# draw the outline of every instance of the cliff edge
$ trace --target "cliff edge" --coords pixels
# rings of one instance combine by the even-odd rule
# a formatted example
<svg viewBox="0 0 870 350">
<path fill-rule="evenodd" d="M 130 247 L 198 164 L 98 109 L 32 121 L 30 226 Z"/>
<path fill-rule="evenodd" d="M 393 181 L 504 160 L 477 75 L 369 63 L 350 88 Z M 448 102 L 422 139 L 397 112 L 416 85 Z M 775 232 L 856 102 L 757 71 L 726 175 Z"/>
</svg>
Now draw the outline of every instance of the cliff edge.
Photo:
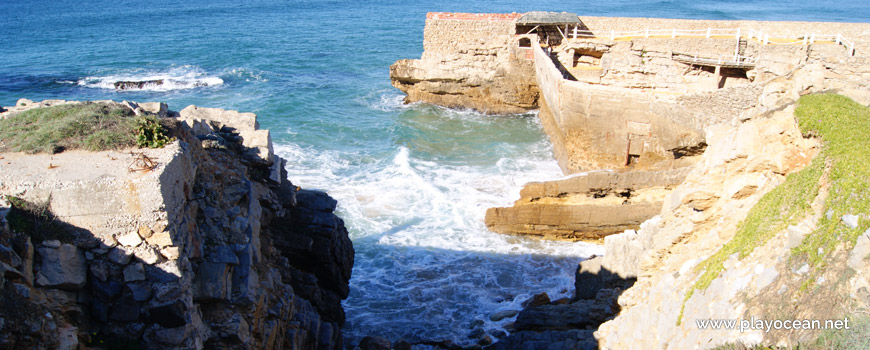
<svg viewBox="0 0 870 350">
<path fill-rule="evenodd" d="M 515 30 L 514 21 L 520 14 L 483 14 L 437 13 L 428 13 L 424 33 L 424 52 L 421 58 L 400 60 L 390 66 L 390 78 L 394 86 L 407 94 L 406 103 L 425 102 L 453 108 L 469 108 L 491 114 L 509 114 L 526 112 L 538 108 L 538 94 L 531 57 L 527 55 L 527 51 L 513 45 Z"/>
<path fill-rule="evenodd" d="M 340 302 L 347 296 L 354 251 L 341 219 L 333 213 L 336 202 L 324 193 L 299 189 L 286 179 L 284 160 L 273 153 L 269 131 L 259 129 L 255 114 L 191 106 L 174 113 L 163 103 L 46 101 L 21 100 L 1 115 L 7 121 L 29 112 L 67 106 L 100 106 L 132 115 L 149 115 L 162 120 L 173 140 L 161 148 L 136 148 L 102 151 L 69 150 L 54 154 L 0 153 L 0 216 L 3 222 L 0 243 L 0 285 L 3 295 L 0 313 L 0 348 L 76 349 L 80 346 L 161 349 L 244 348 L 341 349 L 340 330 L 345 318 Z"/>
</svg>

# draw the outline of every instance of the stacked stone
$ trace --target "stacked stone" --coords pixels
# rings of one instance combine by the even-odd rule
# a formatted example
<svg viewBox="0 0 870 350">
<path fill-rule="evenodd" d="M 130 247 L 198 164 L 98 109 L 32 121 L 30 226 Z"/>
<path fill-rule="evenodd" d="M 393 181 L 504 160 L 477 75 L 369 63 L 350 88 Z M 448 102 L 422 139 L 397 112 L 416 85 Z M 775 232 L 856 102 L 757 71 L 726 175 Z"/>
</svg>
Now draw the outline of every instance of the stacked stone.
<svg viewBox="0 0 870 350">
<path fill-rule="evenodd" d="M 300 191 L 287 180 L 283 160 L 273 154 L 268 131 L 259 130 L 254 115 L 222 110 L 190 107 L 180 113 L 169 111 L 165 104 L 123 103 L 137 113 L 149 113 L 179 121 L 173 133 L 177 140 L 161 150 L 150 150 L 148 155 L 160 163 L 151 172 L 131 173 L 126 170 L 93 173 L 93 178 L 77 179 L 77 183 L 35 183 L 13 177 L 4 178 L 0 193 L 42 201 L 41 193 L 54 193 L 47 203 L 70 236 L 33 243 L 21 233 L 8 232 L 4 219 L 0 221 L 0 283 L 4 304 L 0 314 L 0 347 L 73 349 L 106 341 L 155 349 L 242 348 L 341 349 L 341 326 L 345 320 L 340 301 L 347 296 L 354 251 L 342 220 L 333 213 L 336 202 L 323 192 Z M 92 154 L 84 162 L 104 162 L 113 169 L 112 155 Z M 4 217 L 11 205 L 0 201 L 0 217 Z M 27 310 L 11 316 L 14 310 Z"/>
</svg>

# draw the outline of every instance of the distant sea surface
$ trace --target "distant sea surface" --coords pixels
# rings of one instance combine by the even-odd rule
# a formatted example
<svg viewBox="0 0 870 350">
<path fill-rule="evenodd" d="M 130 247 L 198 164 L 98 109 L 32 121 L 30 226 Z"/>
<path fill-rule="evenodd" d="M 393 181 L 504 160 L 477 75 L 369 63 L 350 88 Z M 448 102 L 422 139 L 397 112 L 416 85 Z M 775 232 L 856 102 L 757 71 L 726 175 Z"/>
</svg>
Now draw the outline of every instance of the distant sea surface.
<svg viewBox="0 0 870 350">
<path fill-rule="evenodd" d="M 450 339 L 466 345 L 473 323 L 490 330 L 498 329 L 511 319 L 493 323 L 488 317 L 494 312 L 519 309 L 521 301 L 542 290 L 556 298 L 570 296 L 577 261 L 602 250 L 589 244 L 533 241 L 488 232 L 482 223 L 486 207 L 511 205 L 524 183 L 562 177 L 535 115 L 486 116 L 470 111 L 456 111 L 424 104 L 402 105 L 402 94 L 390 85 L 387 68 L 395 59 L 420 57 L 426 11 L 488 12 L 567 11 L 584 15 L 605 16 L 863 22 L 870 22 L 870 6 L 865 0 L 801 1 L 622 0 L 603 2 L 498 0 L 483 2 L 458 1 L 200 0 L 112 0 L 4 0 L 0 2 L 0 105 L 14 105 L 18 98 L 41 99 L 165 101 L 176 111 L 190 104 L 256 112 L 263 127 L 271 129 L 277 153 L 288 159 L 289 178 L 298 186 L 325 190 L 339 201 L 339 213 L 346 221 L 357 251 L 350 296 L 344 303 L 348 318 L 344 336 L 352 344 L 368 333 L 394 339 Z M 163 79 L 166 84 L 137 91 L 113 91 L 115 81 Z"/>
</svg>

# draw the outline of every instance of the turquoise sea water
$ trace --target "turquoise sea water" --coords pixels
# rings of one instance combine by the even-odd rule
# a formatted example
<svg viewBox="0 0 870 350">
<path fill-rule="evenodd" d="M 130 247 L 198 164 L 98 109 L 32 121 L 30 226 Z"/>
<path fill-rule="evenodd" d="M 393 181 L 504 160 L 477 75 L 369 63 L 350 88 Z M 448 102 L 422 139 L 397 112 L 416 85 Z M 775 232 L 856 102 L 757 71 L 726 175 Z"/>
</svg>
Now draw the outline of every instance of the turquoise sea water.
<svg viewBox="0 0 870 350">
<path fill-rule="evenodd" d="M 590 3 L 571 1 L 534 2 L 510 0 L 484 2 L 418 1 L 366 1 L 192 0 L 188 1 L 0 0 L 0 105 L 13 105 L 17 99 L 103 99 L 168 102 L 175 111 L 191 104 L 256 112 L 263 127 L 271 129 L 277 152 L 288 159 L 289 178 L 302 187 L 324 189 L 340 201 L 339 212 L 349 227 L 357 252 L 351 295 L 344 304 L 349 318 L 344 335 L 353 343 L 365 334 L 408 339 L 452 339 L 463 344 L 474 320 L 484 320 L 485 329 L 498 329 L 510 320 L 491 322 L 488 314 L 515 308 L 535 291 L 547 291 L 554 297 L 569 295 L 576 261 L 601 249 L 584 244 L 530 241 L 486 232 L 482 220 L 486 207 L 510 205 L 523 183 L 561 177 L 535 115 L 489 116 L 419 104 L 402 106 L 400 93 L 389 85 L 388 67 L 395 59 L 420 57 L 426 11 L 503 12 L 538 10 L 570 11 L 585 15 L 717 19 L 795 20 L 870 22 L 870 9 L 864 0 L 829 1 L 822 5 L 806 1 L 618 1 Z M 111 89 L 113 81 L 163 78 L 172 84 L 158 89 L 118 92 Z"/>
</svg>

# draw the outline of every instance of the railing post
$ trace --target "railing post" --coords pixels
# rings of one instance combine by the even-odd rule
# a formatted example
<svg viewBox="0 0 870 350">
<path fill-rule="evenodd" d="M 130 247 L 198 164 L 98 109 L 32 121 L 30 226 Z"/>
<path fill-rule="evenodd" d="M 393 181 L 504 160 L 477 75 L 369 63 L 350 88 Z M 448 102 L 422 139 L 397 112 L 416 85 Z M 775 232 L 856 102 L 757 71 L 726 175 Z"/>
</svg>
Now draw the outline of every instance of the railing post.
<svg viewBox="0 0 870 350">
<path fill-rule="evenodd" d="M 769 43 L 769 34 L 765 34 L 764 37 L 763 44 L 766 45 Z"/>
<path fill-rule="evenodd" d="M 737 39 L 739 40 L 741 36 L 741 28 L 737 28 L 736 36 L 736 40 Z"/>
<path fill-rule="evenodd" d="M 577 37 L 577 26 L 575 25 L 573 32 L 573 38 L 576 39 Z"/>
<path fill-rule="evenodd" d="M 808 34 L 805 34 L 803 37 L 803 45 L 806 46 L 808 41 Z"/>
<path fill-rule="evenodd" d="M 676 29 L 673 29 L 672 32 L 672 38 L 676 38 Z"/>
<path fill-rule="evenodd" d="M 611 30 L 610 40 L 611 38 L 611 40 L 615 40 L 615 34 L 613 30 Z"/>
<path fill-rule="evenodd" d="M 836 37 L 836 41 L 837 45 L 840 45 L 841 43 L 841 34 L 838 33 Z"/>
<path fill-rule="evenodd" d="M 645 38 L 649 38 L 649 30 L 648 27 L 645 31 Z"/>
<path fill-rule="evenodd" d="M 711 30 L 712 29 L 708 28 L 707 27 L 706 38 L 710 38 L 711 36 Z"/>
<path fill-rule="evenodd" d="M 810 39 L 810 44 L 813 44 L 815 41 L 815 33 L 812 33 Z"/>
</svg>

